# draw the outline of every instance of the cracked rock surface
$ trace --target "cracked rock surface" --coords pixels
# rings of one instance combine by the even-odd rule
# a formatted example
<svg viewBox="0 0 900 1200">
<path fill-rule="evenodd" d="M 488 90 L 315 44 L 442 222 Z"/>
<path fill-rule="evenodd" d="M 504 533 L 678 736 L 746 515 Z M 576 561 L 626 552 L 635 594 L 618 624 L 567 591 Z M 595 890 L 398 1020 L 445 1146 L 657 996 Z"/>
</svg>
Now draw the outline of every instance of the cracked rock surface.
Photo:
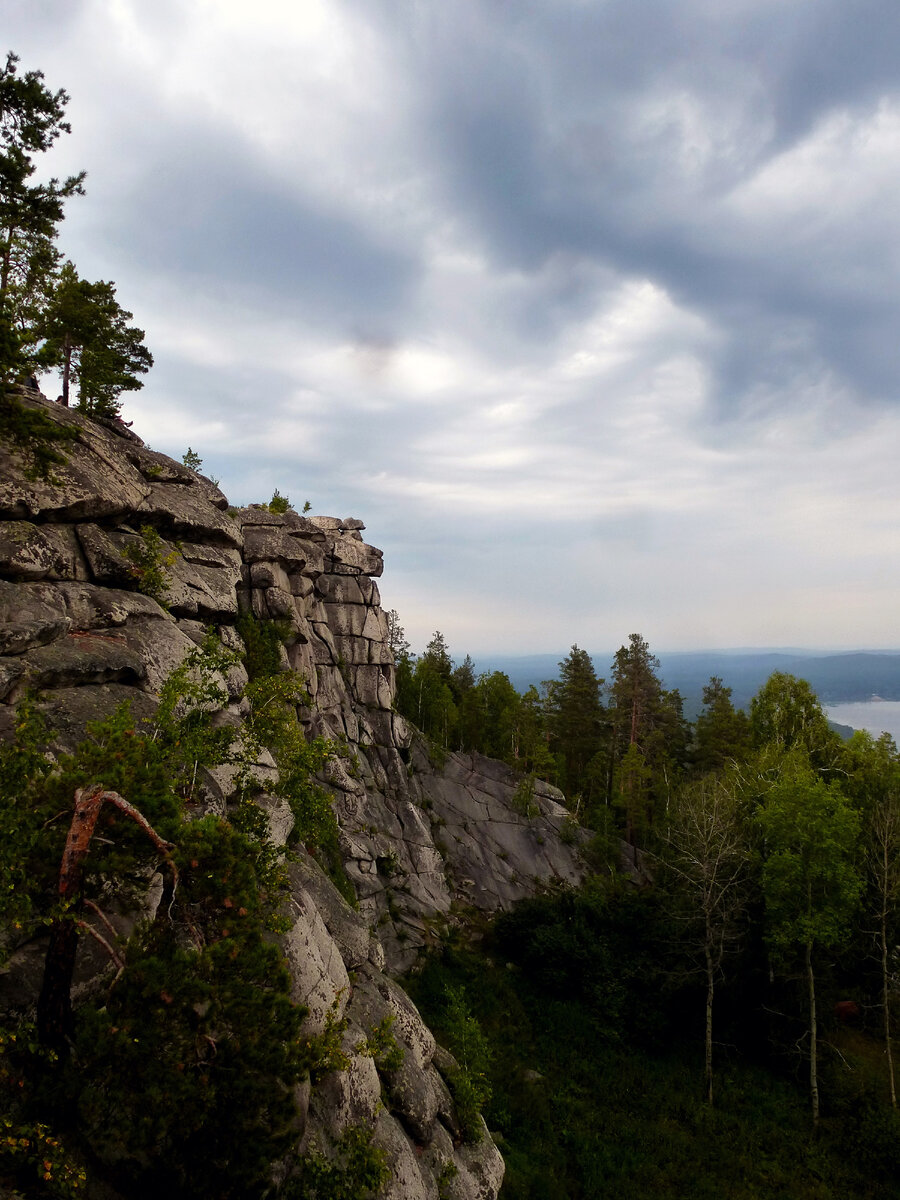
<svg viewBox="0 0 900 1200">
<path fill-rule="evenodd" d="M 559 837 L 566 814 L 559 791 L 537 782 L 527 813 L 515 799 L 519 780 L 508 767 L 477 755 L 451 753 L 436 766 L 421 735 L 394 710 L 395 668 L 376 580 L 384 568 L 381 551 L 364 541 L 359 519 L 272 513 L 264 505 L 233 509 L 214 483 L 146 446 L 118 422 L 93 422 L 29 392 L 21 402 L 78 431 L 64 466 L 54 468 L 57 483 L 31 480 L 15 455 L 0 447 L 0 736 L 10 736 L 12 708 L 28 686 L 40 686 L 60 748 L 72 748 L 83 736 L 86 722 L 106 716 L 127 698 L 139 719 L 152 715 L 159 686 L 212 625 L 229 647 L 243 648 L 235 626 L 239 612 L 284 622 L 285 664 L 303 675 L 311 700 L 301 716 L 307 735 L 331 738 L 343 747 L 323 780 L 333 795 L 344 865 L 358 898 L 357 911 L 348 905 L 310 857 L 293 864 L 283 949 L 292 975 L 294 999 L 309 1008 L 309 1031 L 320 1032 L 330 1014 L 347 1018 L 344 1046 L 348 1064 L 313 1089 L 301 1089 L 302 1145 L 365 1120 L 390 1159 L 389 1200 L 438 1200 L 438 1176 L 450 1200 L 494 1200 L 503 1177 L 502 1157 L 488 1135 L 476 1145 L 463 1145 L 444 1071 L 448 1060 L 396 979 L 467 908 L 496 912 L 551 882 L 577 883 L 584 873 L 577 850 Z M 167 607 L 138 591 L 128 552 L 148 525 L 161 537 L 161 553 L 170 559 Z M 23 946 L 0 979 L 0 1007 L 27 1007 L 39 972 L 41 946 Z M 404 1058 L 400 1068 L 382 1069 L 364 1050 L 366 1034 L 388 1016 Z M 292 820 L 276 787 L 265 799 L 273 840 L 286 841 Z M 223 768 L 206 780 L 210 811 L 224 811 L 234 778 Z M 276 774 L 270 758 L 256 767 L 261 785 Z M 222 719 L 240 722 L 240 706 L 235 700 Z M 239 670 L 228 689 L 236 697 L 242 678 Z M 446 1183 L 450 1162 L 458 1172 Z"/>
</svg>

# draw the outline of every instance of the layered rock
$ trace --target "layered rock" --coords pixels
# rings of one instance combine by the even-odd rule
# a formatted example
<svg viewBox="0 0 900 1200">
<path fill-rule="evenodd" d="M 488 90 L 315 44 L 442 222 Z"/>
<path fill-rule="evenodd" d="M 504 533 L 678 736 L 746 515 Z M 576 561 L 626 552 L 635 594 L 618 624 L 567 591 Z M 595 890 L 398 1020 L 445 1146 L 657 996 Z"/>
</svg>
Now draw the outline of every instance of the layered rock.
<svg viewBox="0 0 900 1200">
<path fill-rule="evenodd" d="M 394 707 L 395 668 L 376 580 L 383 572 L 382 552 L 364 541 L 360 520 L 272 513 L 263 505 L 233 510 L 214 483 L 146 447 L 121 424 L 90 422 L 37 396 L 22 400 L 79 432 L 53 482 L 30 479 L 15 455 L 0 449 L 0 735 L 11 728 L 12 708 L 27 687 L 40 687 L 60 745 L 67 748 L 82 738 L 85 726 L 129 698 L 139 717 L 151 713 L 160 684 L 211 625 L 229 647 L 243 648 L 235 624 L 241 612 L 281 623 L 286 665 L 303 675 L 311 701 L 300 715 L 310 736 L 323 735 L 340 747 L 327 769 L 345 866 L 358 898 L 358 912 L 350 908 L 310 858 L 293 867 L 286 951 L 297 1001 L 308 1006 L 313 1031 L 333 1012 L 346 1019 L 347 1070 L 336 1071 L 308 1098 L 304 1142 L 363 1120 L 372 1124 L 392 1163 L 388 1197 L 438 1200 L 437 1178 L 449 1162 L 458 1170 L 441 1194 L 465 1200 L 487 1200 L 498 1192 L 503 1163 L 489 1137 L 474 1147 L 463 1147 L 447 1085 L 435 1062 L 434 1039 L 393 977 L 413 964 L 418 953 L 470 907 L 493 913 L 553 881 L 575 883 L 583 876 L 579 856 L 559 836 L 566 812 L 555 789 L 538 783 L 527 807 L 516 796 L 520 781 L 508 767 L 476 755 L 436 755 Z M 390 1015 L 404 1053 L 403 1066 L 387 1072 L 360 1050 L 370 1029 Z M 136 590 L 149 528 L 166 573 L 165 604 Z M 287 838 L 292 820 L 276 789 L 265 799 L 274 836 Z M 210 806 L 222 810 L 233 782 L 225 770 L 208 780 Z M 230 682 L 234 720 L 240 720 L 239 690 L 246 678 L 240 670 Z M 257 766 L 260 781 L 276 775 L 270 758 Z"/>
</svg>

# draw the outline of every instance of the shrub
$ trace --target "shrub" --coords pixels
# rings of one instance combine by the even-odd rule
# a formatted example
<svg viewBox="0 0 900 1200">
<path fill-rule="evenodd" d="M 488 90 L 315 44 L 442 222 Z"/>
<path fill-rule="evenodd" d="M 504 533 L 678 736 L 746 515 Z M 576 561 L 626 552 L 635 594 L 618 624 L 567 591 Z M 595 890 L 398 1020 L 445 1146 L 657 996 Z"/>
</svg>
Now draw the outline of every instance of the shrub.
<svg viewBox="0 0 900 1200">
<path fill-rule="evenodd" d="M 291 502 L 287 496 L 282 496 L 276 487 L 272 498 L 268 504 L 269 511 L 275 514 L 285 514 L 291 507 Z"/>
<path fill-rule="evenodd" d="M 43 479 L 54 484 L 58 482 L 52 474 L 52 467 L 64 465 L 68 460 L 63 448 L 68 443 L 78 440 L 80 431 L 71 425 L 61 425 L 50 419 L 44 412 L 26 407 L 0 387 L 0 439 L 12 444 L 18 452 L 22 453 L 30 464 L 25 472 L 26 478 L 34 480 Z"/>
<path fill-rule="evenodd" d="M 158 532 L 151 527 L 144 525 L 140 531 L 140 541 L 127 543 L 123 555 L 131 565 L 131 571 L 137 590 L 157 601 L 163 608 L 167 608 L 166 598 L 170 585 L 169 569 L 177 559 L 177 551 L 166 552 L 165 543 Z"/>
<path fill-rule="evenodd" d="M 359 1200 L 378 1191 L 388 1179 L 387 1157 L 384 1150 L 372 1145 L 372 1129 L 362 1126 L 350 1126 L 329 1147 L 330 1153 L 326 1155 L 317 1146 L 313 1146 L 307 1156 L 298 1166 L 298 1173 L 288 1181 L 282 1194 L 288 1200 Z"/>
<path fill-rule="evenodd" d="M 446 1005 L 441 1022 L 450 1048 L 459 1065 L 457 1069 L 451 1072 L 447 1080 L 455 1102 L 464 1140 L 471 1143 L 479 1142 L 483 1134 L 481 1110 L 490 1099 L 492 1091 L 488 1076 L 491 1058 L 490 1047 L 478 1021 L 471 1012 L 462 989 L 448 986 L 445 992 Z"/>
<path fill-rule="evenodd" d="M 511 804 L 514 810 L 529 820 L 539 815 L 540 810 L 534 799 L 534 789 L 535 779 L 534 775 L 530 774 L 523 777 L 517 786 L 511 799 Z"/>
</svg>

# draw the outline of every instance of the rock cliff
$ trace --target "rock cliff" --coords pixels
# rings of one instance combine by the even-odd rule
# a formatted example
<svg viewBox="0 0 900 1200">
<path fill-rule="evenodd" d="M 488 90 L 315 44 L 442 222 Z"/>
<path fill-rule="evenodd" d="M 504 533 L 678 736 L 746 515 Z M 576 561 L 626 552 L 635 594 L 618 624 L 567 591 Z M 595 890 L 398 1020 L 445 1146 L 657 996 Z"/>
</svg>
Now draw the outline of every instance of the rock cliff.
<svg viewBox="0 0 900 1200">
<path fill-rule="evenodd" d="M 61 748 L 79 741 L 87 724 L 129 699 L 137 716 L 152 713 L 161 682 L 212 627 L 229 648 L 243 649 L 236 623 L 241 612 L 281 622 L 284 664 L 304 676 L 311 701 L 299 714 L 309 736 L 324 735 L 341 747 L 326 769 L 340 832 L 340 852 L 359 904 L 348 905 L 311 857 L 302 855 L 291 865 L 290 924 L 283 948 L 292 973 L 295 1000 L 308 1006 L 310 1031 L 319 1032 L 332 1012 L 348 1019 L 343 1045 L 350 1063 L 303 1096 L 303 1139 L 369 1122 L 389 1157 L 392 1176 L 384 1194 L 392 1200 L 435 1200 L 441 1196 L 485 1200 L 497 1196 L 503 1172 L 502 1158 L 488 1136 L 474 1146 L 463 1143 L 444 1073 L 448 1061 L 396 979 L 426 946 L 473 909 L 491 913 L 551 882 L 576 883 L 584 873 L 576 850 L 560 834 L 567 814 L 555 789 L 538 783 L 527 811 L 517 796 L 518 778 L 503 764 L 468 754 L 437 754 L 393 707 L 395 669 L 376 581 L 383 571 L 382 553 L 364 540 L 361 520 L 271 512 L 263 506 L 234 509 L 214 483 L 146 446 L 120 422 L 95 422 L 26 392 L 21 403 L 78 432 L 51 480 L 30 477 L 21 455 L 0 444 L 0 736 L 11 736 L 13 708 L 26 688 L 40 688 Z M 41 950 L 36 944 L 20 948 L 0 980 L 0 1006 L 33 1003 L 27 981 Z M 366 1031 L 389 1015 L 405 1056 L 399 1069 L 380 1068 L 358 1049 Z M 147 530 L 153 530 L 155 561 L 165 564 L 165 605 L 135 589 L 135 564 L 148 547 Z M 233 780 L 227 769 L 218 769 L 204 779 L 206 808 L 224 812 Z M 282 843 L 290 833 L 290 811 L 278 801 L 277 785 L 264 796 L 273 837 Z M 242 667 L 228 680 L 232 699 L 223 720 L 241 721 Z M 263 752 L 257 767 L 260 779 L 274 776 L 274 762 Z M 86 960 L 80 972 L 89 987 L 91 968 Z"/>
</svg>

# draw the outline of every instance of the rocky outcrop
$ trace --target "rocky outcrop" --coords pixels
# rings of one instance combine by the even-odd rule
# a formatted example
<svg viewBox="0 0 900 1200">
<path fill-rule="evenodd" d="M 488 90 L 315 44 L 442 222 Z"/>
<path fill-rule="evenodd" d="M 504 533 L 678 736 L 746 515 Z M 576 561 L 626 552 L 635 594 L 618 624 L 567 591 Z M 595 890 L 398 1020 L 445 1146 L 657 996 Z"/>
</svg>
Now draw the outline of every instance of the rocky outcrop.
<svg viewBox="0 0 900 1200">
<path fill-rule="evenodd" d="M 549 882 L 577 883 L 583 870 L 576 850 L 559 836 L 567 814 L 555 789 L 539 784 L 524 805 L 517 776 L 504 765 L 470 754 L 437 755 L 394 709 L 395 668 L 376 580 L 383 572 L 382 552 L 364 541 L 361 520 L 271 512 L 263 506 L 233 509 L 212 481 L 150 449 L 117 422 L 95 423 L 30 394 L 21 400 L 79 431 L 53 481 L 30 479 L 14 454 L 0 448 L 0 729 L 9 733 L 12 708 L 27 687 L 39 687 L 62 748 L 79 741 L 87 724 L 129 698 L 139 716 L 151 713 L 160 684 L 211 625 L 232 649 L 243 646 L 234 624 L 243 611 L 282 623 L 285 665 L 302 674 L 311 700 L 300 716 L 310 736 L 325 735 L 341 748 L 327 768 L 345 866 L 358 898 L 358 911 L 346 903 L 311 858 L 292 866 L 286 953 L 297 1001 L 309 1007 L 310 1030 L 320 1030 L 331 1013 L 345 1019 L 346 1069 L 335 1071 L 305 1099 L 303 1142 L 362 1121 L 371 1123 L 392 1164 L 387 1196 L 396 1200 L 437 1200 L 440 1175 L 443 1197 L 484 1200 L 497 1196 L 503 1163 L 490 1138 L 464 1147 L 433 1037 L 394 978 L 468 909 L 495 912 Z M 402 1066 L 382 1067 L 365 1051 L 367 1032 L 390 1016 L 403 1056 Z M 150 545 L 165 568 L 165 593 L 141 594 L 141 555 Z M 292 821 L 277 792 L 266 798 L 273 836 L 284 841 Z M 232 784 L 226 769 L 207 780 L 209 807 L 222 809 Z M 272 759 L 257 764 L 261 779 L 275 776 Z M 7 971 L 6 1003 L 22 982 Z M 234 698 L 245 680 L 239 671 L 230 684 Z M 18 957 L 34 963 L 33 945 Z"/>
</svg>

